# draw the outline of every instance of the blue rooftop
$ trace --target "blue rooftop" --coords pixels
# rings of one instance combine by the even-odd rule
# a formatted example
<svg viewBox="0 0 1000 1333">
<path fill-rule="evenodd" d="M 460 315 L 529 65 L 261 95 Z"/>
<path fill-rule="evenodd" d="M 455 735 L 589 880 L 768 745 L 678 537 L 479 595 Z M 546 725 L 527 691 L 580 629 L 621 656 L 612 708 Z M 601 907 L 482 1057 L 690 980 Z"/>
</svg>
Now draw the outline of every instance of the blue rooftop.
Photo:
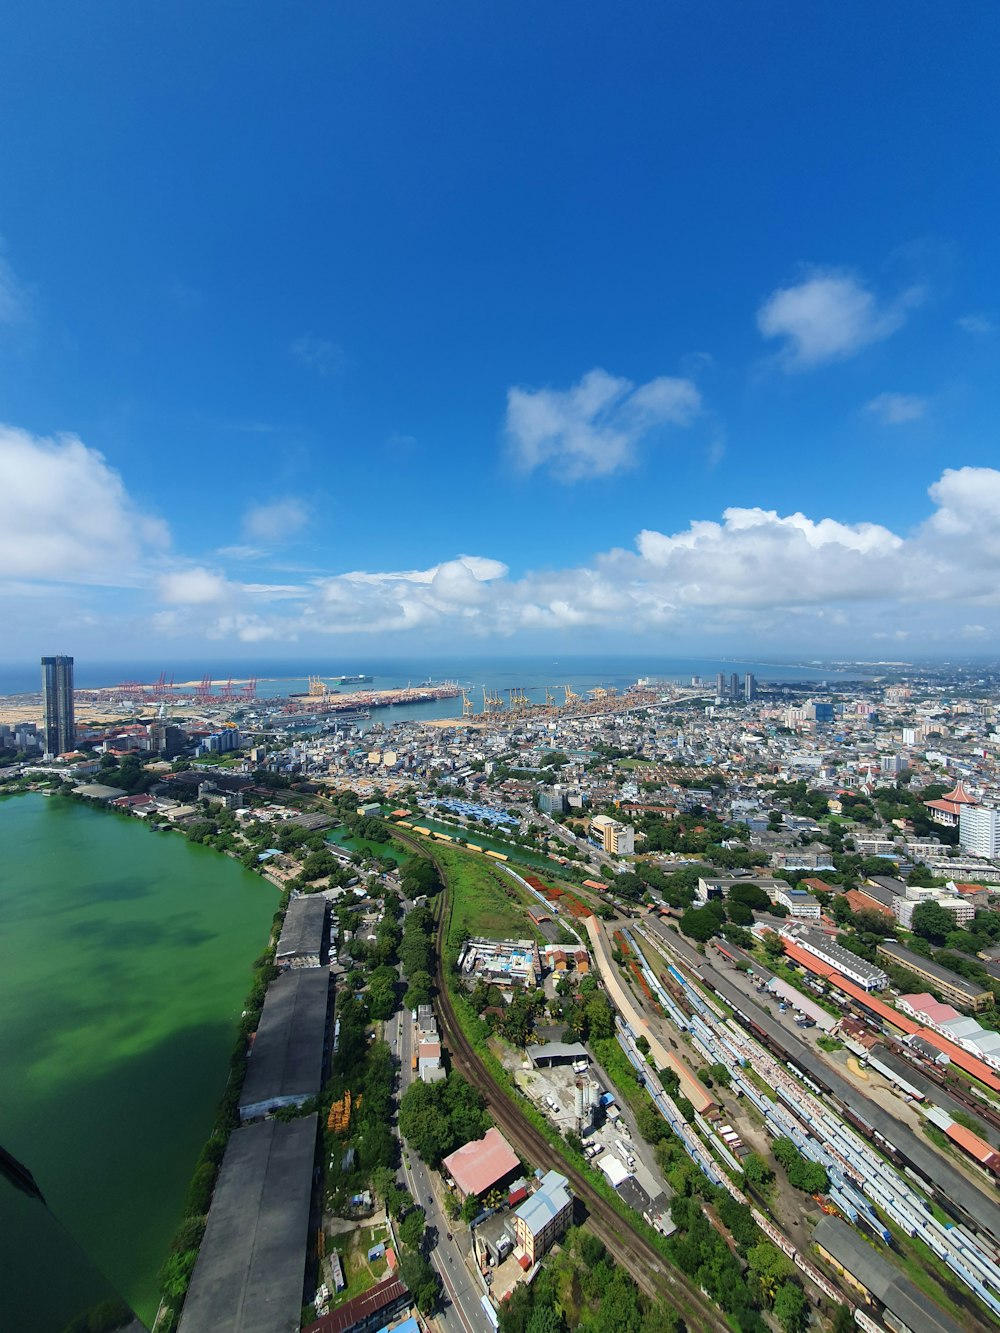
<svg viewBox="0 0 1000 1333">
<path fill-rule="evenodd" d="M 549 1170 L 543 1178 L 539 1189 L 515 1210 L 515 1216 L 521 1218 L 533 1235 L 537 1235 L 572 1201 L 567 1189 L 568 1179 L 555 1170 Z"/>
</svg>

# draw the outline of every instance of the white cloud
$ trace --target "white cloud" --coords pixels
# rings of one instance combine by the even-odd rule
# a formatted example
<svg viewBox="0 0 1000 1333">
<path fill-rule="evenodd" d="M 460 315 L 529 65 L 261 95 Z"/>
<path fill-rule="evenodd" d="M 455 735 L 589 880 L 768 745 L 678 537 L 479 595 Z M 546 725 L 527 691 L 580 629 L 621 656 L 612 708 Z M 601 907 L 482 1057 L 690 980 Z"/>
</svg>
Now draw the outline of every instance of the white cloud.
<svg viewBox="0 0 1000 1333">
<path fill-rule="evenodd" d="M 268 551 L 265 547 L 246 544 L 236 544 L 218 548 L 217 554 L 224 558 L 242 561 L 251 560 L 258 560 L 268 555 Z"/>
<path fill-rule="evenodd" d="M 997 326 L 994 320 L 984 314 L 970 314 L 959 318 L 956 322 L 959 327 L 967 332 L 978 335 L 991 335 L 997 331 Z"/>
<path fill-rule="evenodd" d="M 694 644 L 780 643 L 785 651 L 842 652 L 875 637 L 1000 646 L 1000 470 L 987 467 L 948 468 L 930 487 L 928 517 L 910 532 L 897 532 L 879 523 L 755 507 L 726 507 L 718 517 L 639 531 L 631 548 L 601 550 L 577 566 L 514 573 L 493 555 L 464 554 L 412 569 L 315 572 L 267 569 L 254 582 L 232 579 L 221 566 L 168 556 L 166 527 L 140 510 L 108 462 L 73 436 L 45 440 L 8 427 L 0 429 L 0 491 L 6 518 L 0 529 L 0 575 L 5 631 L 34 642 L 58 624 L 97 642 L 114 627 L 149 636 L 253 643 L 321 640 L 324 636 L 404 634 L 458 648 L 471 640 L 519 635 L 590 634 Z M 69 584 L 108 584 L 85 599 Z M 132 587 L 131 605 L 110 588 Z"/>
<path fill-rule="evenodd" d="M 668 632 L 699 637 L 752 635 L 806 647 L 818 633 L 840 650 L 846 638 L 942 633 L 950 623 L 956 637 L 970 621 L 969 607 L 1000 605 L 1000 473 L 989 468 L 947 471 L 929 490 L 936 509 L 912 534 L 899 534 L 875 522 L 846 523 L 836 519 L 756 508 L 728 508 L 718 520 L 695 520 L 679 531 L 642 530 L 632 550 L 611 549 L 579 567 L 529 572 L 515 579 L 498 559 L 465 556 L 420 570 L 356 571 L 315 580 L 311 599 L 285 623 L 288 635 L 416 633 L 445 635 L 448 641 L 535 631 L 590 631 L 636 635 Z"/>
<path fill-rule="evenodd" d="M 198 605 L 219 602 L 229 594 L 229 585 L 224 577 L 201 566 L 192 569 L 174 571 L 161 576 L 158 582 L 160 598 L 163 602 L 171 604 Z"/>
<path fill-rule="evenodd" d="M 657 428 L 666 425 L 687 426 L 701 408 L 701 395 L 690 379 L 660 377 L 638 387 L 626 378 L 616 377 L 599 368 L 590 371 L 570 390 L 512 388 L 508 391 L 506 433 L 516 461 L 528 472 L 545 465 L 561 480 L 570 481 L 607 475 L 634 464 L 637 443 Z"/>
<path fill-rule="evenodd" d="M 901 327 L 909 310 L 920 303 L 924 293 L 918 288 L 910 288 L 891 302 L 882 302 L 852 274 L 834 269 L 815 269 L 799 284 L 774 290 L 757 312 L 758 328 L 765 338 L 783 340 L 778 359 L 786 370 L 804 370 L 830 361 L 851 357 L 868 345 L 887 338 Z"/>
<path fill-rule="evenodd" d="M 5 509 L 0 528 L 0 576 L 77 583 L 124 585 L 140 581 L 142 561 L 167 547 L 170 538 L 165 523 L 142 512 L 129 495 L 119 474 L 96 452 L 72 434 L 46 439 L 9 426 L 0 425 L 0 489 Z"/>
<path fill-rule="evenodd" d="M 866 410 L 879 418 L 882 424 L 891 425 L 901 424 L 917 420 L 925 416 L 928 405 L 928 399 L 919 396 L 887 392 L 879 395 L 866 404 Z"/>
<path fill-rule="evenodd" d="M 347 357 L 342 347 L 331 340 L 304 334 L 292 343 L 289 350 L 297 360 L 323 377 L 331 377 L 339 374 L 347 367 Z"/>
<path fill-rule="evenodd" d="M 310 521 L 311 513 L 308 505 L 303 501 L 294 497 L 286 497 L 269 503 L 251 506 L 244 515 L 242 525 L 244 535 L 252 541 L 272 546 L 287 540 L 301 530 Z M 243 547 L 244 556 L 249 548 Z"/>
</svg>

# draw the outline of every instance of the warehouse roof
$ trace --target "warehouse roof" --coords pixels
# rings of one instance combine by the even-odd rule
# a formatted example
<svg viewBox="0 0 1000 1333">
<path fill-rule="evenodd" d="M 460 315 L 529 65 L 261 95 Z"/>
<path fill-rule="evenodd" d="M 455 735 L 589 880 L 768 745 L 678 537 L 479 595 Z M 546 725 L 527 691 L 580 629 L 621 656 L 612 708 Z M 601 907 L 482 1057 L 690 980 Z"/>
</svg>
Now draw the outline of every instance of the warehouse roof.
<svg viewBox="0 0 1000 1333">
<path fill-rule="evenodd" d="M 889 957 L 918 974 L 932 977 L 950 986 L 971 998 L 976 998 L 985 993 L 983 984 L 969 982 L 958 974 L 923 956 L 915 953 L 894 941 L 887 940 L 879 944 L 877 951 Z"/>
<path fill-rule="evenodd" d="M 267 992 L 240 1099 L 240 1110 L 261 1106 L 274 1099 L 313 1096 L 320 1091 L 329 993 L 329 974 L 327 970 L 304 968 L 286 972 L 271 982 Z"/>
<path fill-rule="evenodd" d="M 584 1059 L 589 1062 L 590 1056 L 585 1046 L 580 1043 L 548 1042 L 543 1044 L 531 1045 L 526 1048 L 526 1052 L 533 1065 L 537 1065 L 557 1061 L 575 1061 Z"/>
<path fill-rule="evenodd" d="M 75 794 L 83 796 L 89 799 L 108 802 L 128 794 L 122 789 L 99 783 L 78 784 L 75 790 Z"/>
<path fill-rule="evenodd" d="M 306 1327 L 306 1333 L 346 1333 L 358 1326 L 373 1327 L 376 1316 L 392 1307 L 398 1307 L 408 1295 L 408 1289 L 398 1276 L 390 1276 L 356 1297 L 335 1308 L 328 1314 Z"/>
<path fill-rule="evenodd" d="M 482 1139 L 468 1143 L 444 1159 L 443 1164 L 464 1195 L 480 1195 L 512 1172 L 520 1169 L 520 1161 L 504 1137 L 497 1128 L 491 1127 Z"/>
<path fill-rule="evenodd" d="M 839 1218 L 823 1216 L 814 1230 L 812 1239 L 914 1333 L 960 1333 L 959 1327 L 898 1270 L 891 1265 L 866 1241 Z"/>
<path fill-rule="evenodd" d="M 287 1122 L 265 1121 L 235 1130 L 230 1137 L 180 1321 L 180 1333 L 212 1333 L 223 1328 L 230 1333 L 297 1333 L 300 1325 L 309 1224 L 309 1214 L 317 1135 L 317 1114 Z"/>
<path fill-rule="evenodd" d="M 818 951 L 823 959 L 836 965 L 840 970 L 873 980 L 885 977 L 884 970 L 839 945 L 820 931 L 805 929 L 792 936 L 792 942 L 804 948 Z"/>
<path fill-rule="evenodd" d="M 322 895 L 310 894 L 294 898 L 289 902 L 276 954 L 276 962 L 304 955 L 319 954 L 322 950 L 327 928 L 327 901 Z"/>
<path fill-rule="evenodd" d="M 898 1003 L 905 1004 L 915 1012 L 920 1014 L 930 1022 L 940 1025 L 962 1017 L 958 1010 L 949 1005 L 939 1002 L 928 992 L 901 995 Z"/>
</svg>

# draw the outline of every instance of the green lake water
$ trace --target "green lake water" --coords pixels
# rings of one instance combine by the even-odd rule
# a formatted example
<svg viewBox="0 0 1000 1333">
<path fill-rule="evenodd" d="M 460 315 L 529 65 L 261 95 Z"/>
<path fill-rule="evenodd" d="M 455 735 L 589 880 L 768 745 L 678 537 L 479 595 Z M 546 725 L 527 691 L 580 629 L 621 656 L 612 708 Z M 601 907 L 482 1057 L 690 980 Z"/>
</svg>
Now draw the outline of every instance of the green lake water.
<svg viewBox="0 0 1000 1333">
<path fill-rule="evenodd" d="M 370 840 L 357 838 L 350 835 L 344 827 L 330 830 L 325 836 L 327 842 L 332 843 L 348 851 L 357 851 L 364 854 L 380 856 L 391 859 L 401 866 L 409 858 L 409 854 L 390 843 L 380 843 Z"/>
<path fill-rule="evenodd" d="M 560 868 L 556 862 L 542 853 L 490 837 L 474 825 L 468 828 L 425 817 L 422 813 L 408 816 L 408 821 L 415 825 L 446 834 L 452 837 L 462 836 L 469 842 L 485 849 L 491 849 L 506 855 L 511 862 L 519 862 L 545 872 L 551 875 L 558 874 Z"/>
<path fill-rule="evenodd" d="M 57 797 L 30 794 L 0 798 L 0 1142 L 32 1171 L 54 1216 L 148 1324 L 158 1304 L 156 1275 L 180 1217 L 185 1190 L 227 1081 L 228 1063 L 254 960 L 264 950 L 278 898 L 273 886 L 213 850 L 190 844 L 178 833 L 156 832 L 139 821 Z M 75 1312 L 107 1292 L 40 1206 L 0 1180 L 0 1328 L 56 1333 Z"/>
</svg>

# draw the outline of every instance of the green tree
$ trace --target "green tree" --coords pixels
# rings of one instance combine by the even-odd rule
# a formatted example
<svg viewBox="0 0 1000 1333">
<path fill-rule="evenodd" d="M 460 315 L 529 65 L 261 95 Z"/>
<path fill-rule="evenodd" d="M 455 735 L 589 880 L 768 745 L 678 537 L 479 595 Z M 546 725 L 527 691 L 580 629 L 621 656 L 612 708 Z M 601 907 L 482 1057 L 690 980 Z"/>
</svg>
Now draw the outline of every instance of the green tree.
<svg viewBox="0 0 1000 1333">
<path fill-rule="evenodd" d="M 755 1152 L 751 1152 L 743 1160 L 744 1173 L 748 1182 L 765 1190 L 774 1181 L 774 1174 L 765 1159 Z"/>
<path fill-rule="evenodd" d="M 404 1245 L 418 1248 L 424 1235 L 426 1226 L 426 1217 L 424 1209 L 420 1205 L 410 1209 L 403 1218 L 399 1227 L 400 1240 Z"/>
<path fill-rule="evenodd" d="M 526 1327 L 526 1333 L 565 1333 L 566 1326 L 564 1321 L 553 1305 L 536 1303 Z"/>
<path fill-rule="evenodd" d="M 419 1310 L 426 1315 L 436 1307 L 440 1294 L 440 1284 L 438 1276 L 427 1259 L 417 1250 L 404 1248 L 400 1256 L 399 1269 L 401 1278 L 412 1294 Z"/>
<path fill-rule="evenodd" d="M 857 1325 L 848 1306 L 844 1305 L 837 1305 L 834 1310 L 832 1325 L 832 1333 L 856 1333 Z"/>
<path fill-rule="evenodd" d="M 808 1323 L 808 1304 L 802 1289 L 797 1283 L 786 1281 L 780 1286 L 774 1301 L 774 1314 L 785 1333 L 802 1333 Z"/>
<path fill-rule="evenodd" d="M 934 902 L 926 902 L 917 906 L 913 913 L 912 928 L 914 933 L 921 936 L 936 946 L 943 946 L 949 934 L 954 931 L 956 922 L 955 914 Z"/>
<path fill-rule="evenodd" d="M 187 1290 L 197 1257 L 197 1250 L 193 1250 L 171 1253 L 162 1266 L 159 1275 L 161 1289 L 168 1298 L 176 1300 L 183 1296 Z"/>
<path fill-rule="evenodd" d="M 403 1005 L 412 1010 L 431 1002 L 433 983 L 430 973 L 425 970 L 417 970 L 409 974 L 409 982 Z"/>
<path fill-rule="evenodd" d="M 689 908 L 683 912 L 679 922 L 681 931 L 690 938 L 705 944 L 719 932 L 721 923 L 718 914 L 712 911 L 707 906 L 702 908 Z"/>
<path fill-rule="evenodd" d="M 585 1009 L 587 1032 L 591 1040 L 603 1040 L 614 1037 L 614 1012 L 607 998 L 601 993 L 595 993 L 587 1002 Z"/>
</svg>

